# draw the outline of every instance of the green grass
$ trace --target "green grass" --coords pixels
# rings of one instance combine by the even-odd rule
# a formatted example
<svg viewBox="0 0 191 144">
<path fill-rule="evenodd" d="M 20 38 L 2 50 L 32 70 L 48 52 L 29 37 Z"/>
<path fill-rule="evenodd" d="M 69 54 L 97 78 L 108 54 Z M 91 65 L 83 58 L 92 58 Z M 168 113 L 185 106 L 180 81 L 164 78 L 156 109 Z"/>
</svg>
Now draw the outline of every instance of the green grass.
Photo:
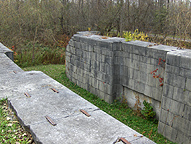
<svg viewBox="0 0 191 144">
<path fill-rule="evenodd" d="M 14 46 L 11 48 L 14 52 L 14 62 L 21 67 L 33 66 L 43 64 L 64 64 L 65 60 L 65 48 L 63 47 L 56 46 L 52 47 L 48 47 L 41 44 L 35 43 L 33 47 L 33 44 L 30 42 L 28 42 L 25 46 L 24 44 L 24 48 L 15 48 Z"/>
<path fill-rule="evenodd" d="M 81 88 L 72 82 L 68 79 L 65 73 L 65 66 L 63 65 L 44 65 L 40 66 L 22 68 L 27 71 L 34 70 L 41 71 L 48 75 L 57 81 L 61 83 L 70 89 L 98 107 L 107 113 L 133 129 L 147 137 L 155 142 L 159 144 L 163 144 L 165 143 L 172 144 L 174 143 L 170 141 L 165 138 L 161 135 L 157 133 L 158 127 L 157 129 L 158 125 L 152 121 L 147 120 L 141 117 L 137 116 L 135 112 L 129 108 L 128 107 L 125 103 L 122 103 L 116 102 L 112 104 L 109 104 L 87 91 Z"/>
<path fill-rule="evenodd" d="M 31 136 L 23 130 L 19 124 L 19 123 L 14 116 L 14 114 L 8 109 L 7 105 L 7 101 L 6 99 L 2 99 L 1 101 L 0 99 L 0 144 L 2 143 L 3 144 L 11 143 L 12 144 L 18 142 L 16 143 L 28 144 L 26 143 L 31 143 Z"/>
</svg>

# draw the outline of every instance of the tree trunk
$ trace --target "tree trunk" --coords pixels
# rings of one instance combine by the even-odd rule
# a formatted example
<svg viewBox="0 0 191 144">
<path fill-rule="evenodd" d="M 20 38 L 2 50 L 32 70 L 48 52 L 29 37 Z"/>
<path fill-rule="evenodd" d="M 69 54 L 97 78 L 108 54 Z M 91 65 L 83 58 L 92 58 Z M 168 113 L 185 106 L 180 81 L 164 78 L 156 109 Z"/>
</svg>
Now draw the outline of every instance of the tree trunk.
<svg viewBox="0 0 191 144">
<path fill-rule="evenodd" d="M 124 24 L 123 25 L 124 21 L 124 7 L 123 0 L 121 0 L 120 3 L 121 12 L 120 13 L 120 35 L 122 38 L 123 34 L 124 26 L 123 28 Z"/>
</svg>

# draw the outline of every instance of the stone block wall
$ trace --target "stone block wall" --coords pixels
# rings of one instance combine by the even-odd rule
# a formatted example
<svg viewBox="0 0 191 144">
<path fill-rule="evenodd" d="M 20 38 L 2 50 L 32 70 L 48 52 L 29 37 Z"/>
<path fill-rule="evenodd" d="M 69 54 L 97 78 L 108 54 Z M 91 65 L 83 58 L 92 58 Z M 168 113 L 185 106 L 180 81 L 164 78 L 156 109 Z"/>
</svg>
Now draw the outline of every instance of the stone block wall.
<svg viewBox="0 0 191 144">
<path fill-rule="evenodd" d="M 66 72 L 69 79 L 78 85 L 110 103 L 116 99 L 125 100 L 131 108 L 140 109 L 144 107 L 143 102 L 145 100 L 151 103 L 157 115 L 157 119 L 159 119 L 159 124 L 158 131 L 172 141 L 182 143 L 189 143 L 191 140 L 191 50 L 180 50 L 175 47 L 161 45 L 157 45 L 153 43 L 137 41 L 126 42 L 123 38 L 108 38 L 92 34 L 91 32 L 80 32 L 72 37 L 66 51 Z M 156 69 L 158 69 L 157 74 L 161 74 L 160 77 L 164 78 L 163 86 L 160 86 L 159 78 L 153 78 L 151 72 Z M 165 61 L 162 67 L 159 63 L 159 58 Z"/>
<path fill-rule="evenodd" d="M 89 33 L 80 33 L 75 35 L 74 35 L 70 41 L 66 49 L 66 71 L 68 78 L 76 84 L 85 89 L 105 100 L 110 103 L 115 99 L 114 90 L 114 81 L 113 77 L 114 69 L 113 64 L 114 66 L 114 53 L 113 49 L 115 48 L 116 44 L 120 42 L 121 39 L 102 39 L 100 36 L 92 35 Z"/>
<path fill-rule="evenodd" d="M 168 53 L 165 71 L 165 81 L 163 94 L 161 107 L 161 111 L 158 131 L 166 137 L 171 140 L 175 142 L 187 144 L 190 144 L 191 140 L 191 51 L 189 50 L 180 50 L 178 51 L 173 51 Z"/>
<path fill-rule="evenodd" d="M 165 69 L 160 65 L 158 65 L 159 61 L 159 59 L 165 60 L 166 58 L 167 52 L 174 50 L 178 49 L 177 48 L 168 46 L 157 45 L 152 43 L 147 42 L 135 41 L 127 42 L 123 41 L 116 52 L 115 53 L 115 63 L 114 63 L 119 71 L 116 71 L 114 77 L 119 77 L 120 81 L 118 85 L 117 91 L 117 95 L 126 99 L 127 102 L 130 107 L 135 109 L 144 107 L 143 102 L 145 100 L 151 103 L 156 113 L 157 118 L 159 118 L 163 88 L 164 87 L 160 86 L 160 83 L 158 78 L 153 78 L 153 75 L 150 73 L 156 69 L 158 69 L 159 70 L 155 73 L 160 75 L 160 77 L 164 77 L 164 71 Z"/>
</svg>

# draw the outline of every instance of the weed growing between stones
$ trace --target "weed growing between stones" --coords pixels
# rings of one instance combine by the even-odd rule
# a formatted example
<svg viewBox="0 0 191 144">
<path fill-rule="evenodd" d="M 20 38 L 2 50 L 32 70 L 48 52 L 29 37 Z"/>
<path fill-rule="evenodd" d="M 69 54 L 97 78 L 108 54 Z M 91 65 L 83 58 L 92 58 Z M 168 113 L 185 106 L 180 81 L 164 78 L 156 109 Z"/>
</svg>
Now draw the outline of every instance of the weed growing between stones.
<svg viewBox="0 0 191 144">
<path fill-rule="evenodd" d="M 157 113 L 153 111 L 153 106 L 152 108 L 151 103 L 149 103 L 144 100 L 143 102 L 144 106 L 143 110 L 141 110 L 141 112 L 145 117 L 146 119 L 150 120 L 154 120 L 156 122 L 154 118 L 156 114 Z"/>
</svg>

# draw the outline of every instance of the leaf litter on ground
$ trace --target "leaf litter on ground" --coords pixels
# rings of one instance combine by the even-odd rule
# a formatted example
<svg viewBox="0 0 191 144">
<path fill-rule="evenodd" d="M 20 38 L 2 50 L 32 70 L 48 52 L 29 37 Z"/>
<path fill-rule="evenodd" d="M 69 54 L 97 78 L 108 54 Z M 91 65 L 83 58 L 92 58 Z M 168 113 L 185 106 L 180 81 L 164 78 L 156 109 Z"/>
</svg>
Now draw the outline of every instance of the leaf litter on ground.
<svg viewBox="0 0 191 144">
<path fill-rule="evenodd" d="M 7 103 L 7 99 L 3 99 L 1 100 L 0 101 L 0 143 L 4 144 L 6 143 L 25 144 L 35 144 L 33 139 L 30 133 L 24 130 L 20 124 L 19 126 L 19 121 L 18 121 L 16 116 L 13 111 L 9 108 Z"/>
</svg>

